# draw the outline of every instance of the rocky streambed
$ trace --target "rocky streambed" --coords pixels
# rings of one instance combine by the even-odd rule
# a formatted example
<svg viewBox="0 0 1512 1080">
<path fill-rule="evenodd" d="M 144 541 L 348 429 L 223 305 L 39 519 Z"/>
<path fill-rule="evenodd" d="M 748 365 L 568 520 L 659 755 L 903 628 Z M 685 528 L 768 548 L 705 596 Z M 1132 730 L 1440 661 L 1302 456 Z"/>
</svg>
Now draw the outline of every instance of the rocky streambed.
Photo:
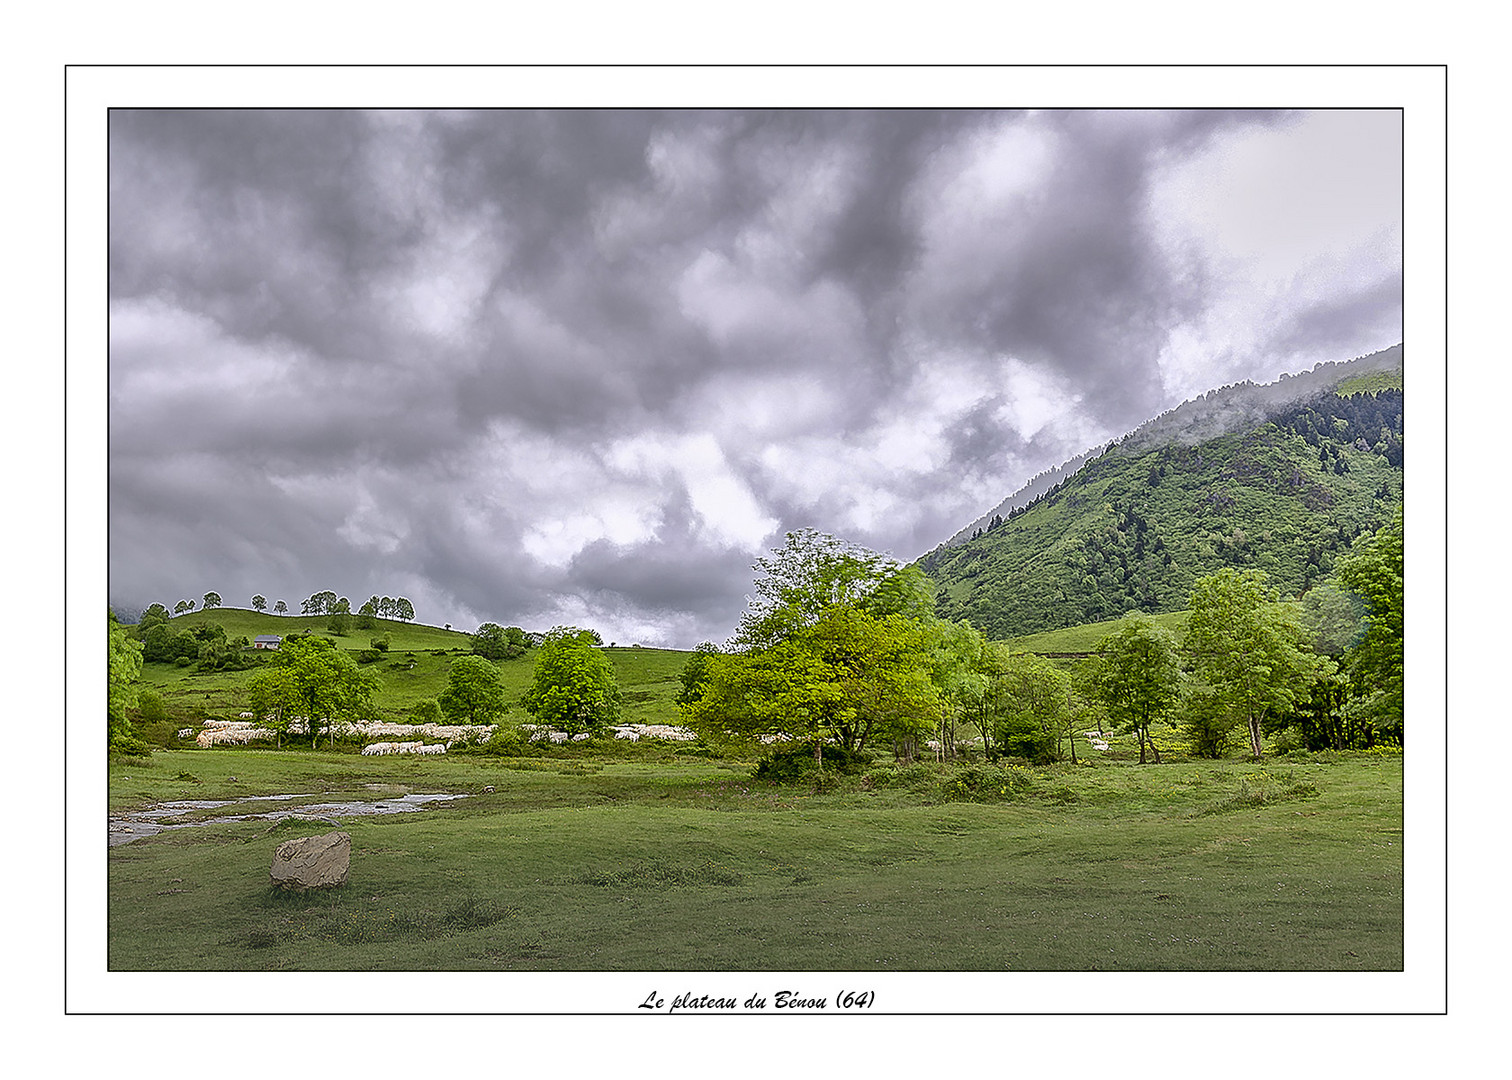
<svg viewBox="0 0 1512 1080">
<path fill-rule="evenodd" d="M 463 794 L 396 792 L 381 785 L 368 785 L 371 789 L 390 793 L 334 800 L 327 794 L 306 793 L 261 795 L 222 800 L 184 800 L 167 802 L 110 816 L 108 824 L 108 844 L 115 846 L 170 830 L 249 820 L 276 822 L 290 818 L 309 819 L 312 824 L 338 825 L 341 818 L 415 812 L 435 803 L 467 797 Z"/>
</svg>

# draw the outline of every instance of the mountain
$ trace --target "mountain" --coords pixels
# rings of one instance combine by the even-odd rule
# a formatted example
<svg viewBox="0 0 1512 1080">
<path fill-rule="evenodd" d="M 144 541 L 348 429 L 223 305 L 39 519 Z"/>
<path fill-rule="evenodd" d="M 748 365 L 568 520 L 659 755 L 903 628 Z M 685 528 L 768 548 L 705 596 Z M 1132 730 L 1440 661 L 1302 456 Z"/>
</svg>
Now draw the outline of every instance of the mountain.
<svg viewBox="0 0 1512 1080">
<path fill-rule="evenodd" d="M 993 522 L 1029 505 L 1073 474 L 1100 451 L 1093 448 L 1071 459 L 1059 466 L 1053 467 L 1038 474 L 1020 489 L 946 541 L 946 546 L 957 545 L 994 526 Z"/>
<path fill-rule="evenodd" d="M 1022 635 L 1116 617 L 1128 611 L 1166 612 L 1184 609 L 1196 579 L 1223 567 L 1260 568 L 1283 593 L 1297 596 L 1329 575 L 1336 557 L 1359 535 L 1386 521 L 1402 501 L 1403 410 L 1402 346 L 1351 361 L 1327 364 L 1265 385 L 1243 383 L 1209 392 L 1152 420 L 1083 464 L 1059 469 L 1064 478 L 993 519 L 978 536 L 974 524 L 918 561 L 937 587 L 937 611 L 944 619 L 968 619 L 993 639 Z"/>
</svg>

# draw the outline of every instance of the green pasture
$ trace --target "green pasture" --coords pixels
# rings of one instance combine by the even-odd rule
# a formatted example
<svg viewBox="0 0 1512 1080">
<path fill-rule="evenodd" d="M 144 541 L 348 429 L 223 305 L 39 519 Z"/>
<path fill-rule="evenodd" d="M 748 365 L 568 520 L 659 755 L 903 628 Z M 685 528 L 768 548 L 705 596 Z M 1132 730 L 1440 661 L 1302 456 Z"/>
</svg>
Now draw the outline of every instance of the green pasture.
<svg viewBox="0 0 1512 1080">
<path fill-rule="evenodd" d="M 471 652 L 468 633 L 381 619 L 374 630 L 352 630 L 342 637 L 327 630 L 328 616 L 283 616 L 225 607 L 176 616 L 173 626 L 219 623 L 230 637 L 307 632 L 327 638 L 355 656 L 365 651 L 374 637 L 385 634 L 390 640 L 389 650 L 378 661 L 361 665 L 380 680 L 374 702 L 382 719 L 402 722 L 420 701 L 437 698 L 446 687 L 453 658 Z M 168 663 L 143 664 L 141 686 L 157 691 L 173 718 L 172 729 L 195 724 L 207 717 L 234 718 L 250 705 L 246 685 L 259 669 L 201 672 Z M 679 723 L 673 697 L 680 687 L 678 677 L 689 654 L 673 650 L 619 646 L 602 650 L 614 666 L 622 695 L 624 723 L 673 724 Z M 495 662 L 510 700 L 517 701 L 530 684 L 536 654 L 532 649 L 519 658 Z M 516 723 L 530 720 L 518 707 L 509 716 Z"/>
<path fill-rule="evenodd" d="M 330 825 L 256 820 L 173 831 L 108 849 L 108 959 L 111 970 L 731 970 L 1399 970 L 1403 962 L 1402 758 L 1388 755 L 1326 754 L 1292 760 L 1179 762 L 1141 768 L 1121 761 L 1000 770 L 884 765 L 826 786 L 768 786 L 751 780 L 751 762 L 710 760 L 690 746 L 638 744 L 564 749 L 554 755 L 507 760 L 463 753 L 424 759 L 286 750 L 163 751 L 110 764 L 111 812 L 173 799 L 285 794 L 381 799 L 401 790 L 469 795 L 415 814 L 343 819 L 354 844 L 350 879 L 342 889 L 307 896 L 274 892 L 267 876 L 273 850 L 283 839 L 329 830 Z"/>
<path fill-rule="evenodd" d="M 1041 654 L 1095 652 L 1102 640 L 1118 628 L 1121 618 L 1107 620 L 1007 639 L 1007 643 L 1013 650 Z M 1149 621 L 1163 627 L 1179 638 L 1184 633 L 1190 611 L 1183 611 L 1146 615 Z"/>
</svg>

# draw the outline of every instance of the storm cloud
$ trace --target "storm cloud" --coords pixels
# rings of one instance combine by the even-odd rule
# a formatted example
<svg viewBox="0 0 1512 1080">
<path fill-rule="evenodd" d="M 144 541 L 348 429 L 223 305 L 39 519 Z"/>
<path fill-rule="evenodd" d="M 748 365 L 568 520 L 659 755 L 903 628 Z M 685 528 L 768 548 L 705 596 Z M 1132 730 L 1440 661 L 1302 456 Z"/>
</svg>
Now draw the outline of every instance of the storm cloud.
<svg viewBox="0 0 1512 1080">
<path fill-rule="evenodd" d="M 427 624 L 592 625 L 608 640 L 687 647 L 730 635 L 751 586 L 750 564 L 789 530 L 809 526 L 911 561 L 1039 473 L 1209 388 L 1365 354 L 1401 340 L 1401 115 L 1393 111 L 549 111 L 114 110 L 109 121 L 109 557 L 111 602 L 127 609 L 218 591 L 227 605 L 247 606 L 254 592 L 292 606 L 315 591 L 408 597 Z"/>
</svg>

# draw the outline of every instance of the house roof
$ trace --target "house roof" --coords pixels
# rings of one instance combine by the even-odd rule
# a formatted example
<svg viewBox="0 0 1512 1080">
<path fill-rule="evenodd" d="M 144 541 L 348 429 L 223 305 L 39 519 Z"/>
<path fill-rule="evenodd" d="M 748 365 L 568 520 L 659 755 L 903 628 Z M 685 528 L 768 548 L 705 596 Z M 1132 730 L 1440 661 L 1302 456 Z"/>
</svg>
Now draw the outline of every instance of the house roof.
<svg viewBox="0 0 1512 1080">
<path fill-rule="evenodd" d="M 281 642 L 281 636 L 277 635 L 258 635 L 253 640 L 257 642 Z"/>
</svg>

